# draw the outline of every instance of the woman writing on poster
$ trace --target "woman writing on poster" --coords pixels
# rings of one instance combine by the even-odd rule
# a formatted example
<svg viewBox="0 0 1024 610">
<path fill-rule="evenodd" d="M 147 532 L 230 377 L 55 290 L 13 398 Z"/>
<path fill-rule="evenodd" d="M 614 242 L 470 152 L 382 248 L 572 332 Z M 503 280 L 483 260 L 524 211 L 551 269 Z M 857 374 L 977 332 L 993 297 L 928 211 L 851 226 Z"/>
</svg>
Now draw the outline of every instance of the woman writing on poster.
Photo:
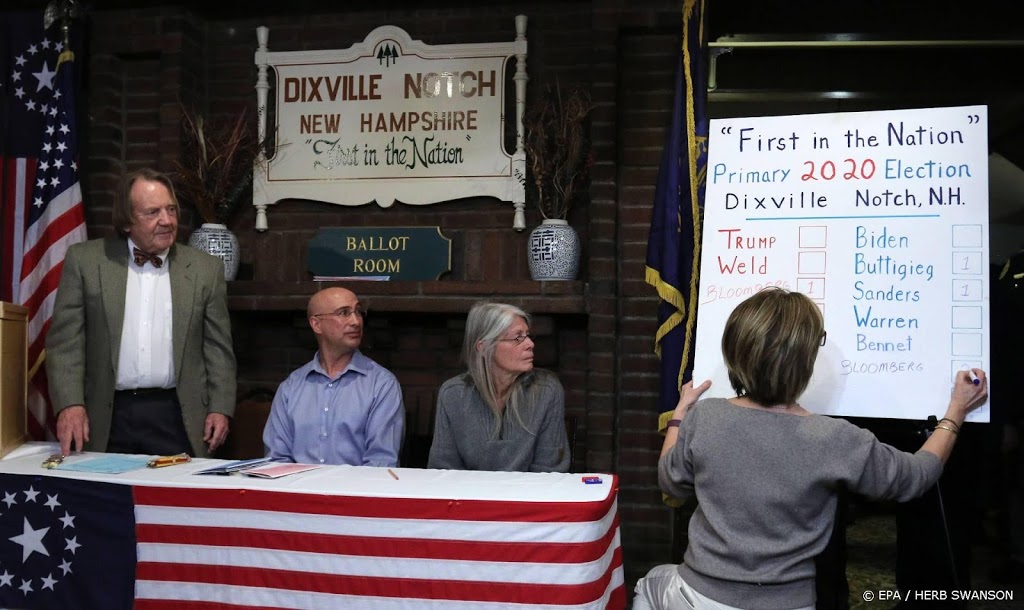
<svg viewBox="0 0 1024 610">
<path fill-rule="evenodd" d="M 697 400 L 710 386 L 710 380 L 694 388 L 692 381 L 685 384 L 665 437 L 659 463 L 659 483 L 664 493 L 682 500 L 696 495 L 699 503 L 689 523 L 689 543 L 682 564 L 656 566 L 637 583 L 634 610 L 681 608 L 725 610 L 744 608 L 764 610 L 814 609 L 815 601 L 815 559 L 825 547 L 834 524 L 838 487 L 876 499 L 906 501 L 927 491 L 940 476 L 966 415 L 987 396 L 986 374 L 979 369 L 959 372 L 944 416 L 917 453 L 906 453 L 880 442 L 871 433 L 844 420 L 812 414 L 796 401 L 810 382 L 818 349 L 827 340 L 819 308 L 803 294 L 772 288 L 761 291 L 743 302 L 729 315 L 722 338 L 722 350 L 735 398 Z"/>
</svg>

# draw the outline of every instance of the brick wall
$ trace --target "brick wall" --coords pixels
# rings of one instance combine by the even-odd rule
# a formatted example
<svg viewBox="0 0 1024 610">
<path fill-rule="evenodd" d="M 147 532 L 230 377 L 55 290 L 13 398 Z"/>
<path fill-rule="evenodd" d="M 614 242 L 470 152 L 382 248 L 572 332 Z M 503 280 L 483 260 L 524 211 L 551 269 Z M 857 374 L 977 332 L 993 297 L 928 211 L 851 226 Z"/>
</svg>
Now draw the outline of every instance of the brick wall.
<svg viewBox="0 0 1024 610">
<path fill-rule="evenodd" d="M 670 511 L 662 502 L 655 468 L 661 448 L 661 437 L 655 433 L 658 392 L 658 362 L 653 350 L 653 341 L 657 328 L 655 313 L 657 305 L 652 289 L 644 281 L 647 240 L 658 165 L 671 116 L 678 33 L 661 26 L 675 22 L 667 14 L 665 20 L 624 29 L 619 36 L 619 58 L 620 92 L 618 97 L 619 177 L 617 192 L 620 231 L 616 253 L 620 272 L 619 327 L 619 352 L 630 355 L 618 361 L 619 389 L 616 427 L 619 451 L 617 466 L 622 482 L 620 505 L 622 511 L 624 548 L 632 558 L 631 575 L 638 577 L 653 564 L 666 562 L 671 555 Z"/>
<path fill-rule="evenodd" d="M 545 83 L 578 81 L 590 85 L 596 107 L 591 124 L 595 163 L 590 202 L 574 209 L 568 219 L 585 244 L 579 282 L 541 284 L 530 281 L 525 252 L 527 234 L 511 231 L 511 205 L 487 199 L 469 199 L 426 206 L 344 207 L 305 201 L 283 201 L 269 209 L 270 232 L 254 232 L 254 210 L 246 209 L 230 223 L 242 243 L 242 270 L 229 289 L 235 345 L 239 363 L 239 396 L 276 386 L 290 371 L 309 360 L 316 346 L 301 310 L 314 288 L 305 267 L 307 241 L 323 226 L 438 226 L 452 241 L 452 273 L 436 283 L 356 287 L 370 304 L 364 351 L 394 372 L 402 384 L 411 435 L 406 458 L 415 461 L 426 457 L 437 388 L 443 380 L 457 373 L 465 312 L 476 297 L 510 301 L 536 313 L 537 365 L 556 371 L 567 391 L 567 413 L 578 421 L 575 469 L 619 473 L 623 545 L 628 585 L 653 564 L 670 560 L 671 520 L 656 488 L 655 468 L 659 438 L 653 431 L 657 365 L 652 354 L 655 301 L 642 276 L 653 184 L 667 119 L 679 12 L 677 2 L 596 0 L 575 2 L 493 3 L 477 8 L 471 3 L 434 9 L 350 10 L 320 8 L 305 12 L 248 14 L 236 19 L 173 7 L 93 12 L 87 89 L 90 122 L 83 146 L 89 229 L 92 236 L 106 235 L 118 178 L 124 170 L 147 165 L 170 171 L 180 143 L 179 98 L 217 118 L 255 107 L 255 27 L 268 26 L 272 51 L 348 47 L 379 25 L 395 25 L 430 44 L 510 40 L 514 35 L 514 15 L 528 15 L 530 100 Z M 541 216 L 528 204 L 527 227 L 537 226 Z M 183 240 L 195 223 L 187 212 L 181 223 Z"/>
<path fill-rule="evenodd" d="M 117 196 L 120 177 L 127 171 L 147 165 L 168 171 L 177 155 L 180 139 L 180 101 L 202 96 L 202 22 L 195 17 L 172 9 L 142 9 L 93 14 L 88 33 L 88 54 L 89 62 L 86 107 L 89 119 L 85 123 L 82 147 L 84 188 L 89 236 L 109 235 L 112 203 Z"/>
<path fill-rule="evenodd" d="M 654 473 L 660 438 L 654 433 L 657 367 L 652 351 L 655 309 L 653 291 L 643 282 L 647 229 L 657 168 L 667 125 L 680 16 L 679 0 L 444 1 L 429 3 L 380 1 L 370 10 L 311 0 L 249 3 L 237 16 L 228 15 L 230 3 L 146 3 L 157 8 L 94 9 L 90 15 L 86 120 L 82 144 L 87 220 L 91 237 L 110 234 L 110 211 L 122 172 L 145 164 L 169 171 L 180 147 L 179 99 L 220 118 L 255 106 L 255 27 L 269 26 L 272 51 L 349 47 L 379 25 L 394 24 L 429 44 L 485 42 L 513 38 L 515 14 L 528 14 L 530 100 L 545 82 L 589 83 L 595 104 L 591 132 L 596 160 L 589 202 L 573 210 L 569 220 L 585 244 L 579 283 L 532 283 L 525 258 L 526 235 L 511 230 L 511 205 L 484 199 L 453 201 L 428 206 L 350 207 L 287 200 L 269 209 L 270 232 L 255 233 L 253 210 L 245 210 L 230 224 L 243 245 L 241 278 L 229 287 L 241 396 L 256 389 L 270 389 L 310 357 L 316 346 L 301 311 L 314 288 L 305 269 L 306 244 L 319 226 L 439 226 L 453 244 L 452 273 L 438 282 L 357 287 L 371 305 L 365 351 L 395 372 L 402 384 L 414 446 L 406 449 L 422 461 L 430 430 L 435 392 L 442 381 L 460 370 L 458 359 L 465 313 L 473 299 L 487 297 L 509 301 L 536 313 L 537 363 L 557 372 L 567 390 L 567 411 L 579 421 L 575 469 L 617 473 L 620 477 L 619 504 L 628 587 L 652 565 L 670 560 L 674 553 L 672 512 L 662 504 Z M 925 19 L 916 3 L 855 4 L 842 11 L 802 1 L 787 12 L 778 4 L 749 1 L 731 4 L 708 2 L 713 33 L 891 31 Z M 890 75 L 892 90 L 906 89 L 925 97 L 904 104 L 963 103 L 954 93 L 994 102 L 995 87 L 1018 90 L 1015 79 L 984 80 L 984 73 L 968 66 L 1006 62 L 1007 49 L 997 48 L 982 56 L 975 51 L 964 70 L 950 70 L 945 62 L 881 60 L 867 64 L 856 55 L 855 66 L 867 71 L 856 82 L 876 82 Z M 846 74 L 847 70 L 779 69 L 789 59 L 735 54 L 718 77 L 730 88 L 738 76 L 769 87 L 787 83 L 813 91 L 812 76 Z M 710 106 L 718 116 L 862 109 L 880 101 L 811 101 L 796 95 L 776 103 L 739 98 Z M 945 32 L 986 31 L 993 38 L 1017 20 L 992 17 L 991 11 L 956 5 L 956 10 L 929 11 L 929 18 L 947 15 Z M 1021 142 L 1019 121 L 1010 121 L 1009 128 L 993 129 L 994 142 Z M 907 87 L 907 67 L 932 87 Z M 181 224 L 183 240 L 195 223 L 187 210 Z M 540 215 L 528 205 L 527 227 L 537 226 Z M 1019 113 L 996 112 L 993 106 L 992 121 Z M 956 82 L 943 86 L 940 72 Z M 99 2 L 97 7 L 131 3 Z M 982 79 L 966 86 L 959 79 Z"/>
</svg>

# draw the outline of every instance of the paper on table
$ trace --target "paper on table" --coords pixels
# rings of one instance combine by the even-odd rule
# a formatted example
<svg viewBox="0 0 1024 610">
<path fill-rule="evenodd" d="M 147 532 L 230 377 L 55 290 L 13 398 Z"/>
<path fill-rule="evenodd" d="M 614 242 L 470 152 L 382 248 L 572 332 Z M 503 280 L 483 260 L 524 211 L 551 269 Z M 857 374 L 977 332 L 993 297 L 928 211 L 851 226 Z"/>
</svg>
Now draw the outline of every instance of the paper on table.
<svg viewBox="0 0 1024 610">
<path fill-rule="evenodd" d="M 60 444 L 57 442 L 29 441 L 12 451 L 2 458 L 4 460 L 13 460 L 28 455 L 48 455 L 56 453 L 60 453 Z"/>
<path fill-rule="evenodd" d="M 203 475 L 227 475 L 249 468 L 272 462 L 275 458 L 267 457 L 244 460 L 230 462 L 206 469 L 198 471 L 192 474 Z"/>
<path fill-rule="evenodd" d="M 242 474 L 256 477 L 274 479 L 289 475 L 316 469 L 321 467 L 317 465 L 283 463 L 285 464 L 275 464 L 244 470 Z"/>
<path fill-rule="evenodd" d="M 66 460 L 55 469 L 72 471 L 109 474 L 118 474 L 135 470 L 146 468 L 150 458 L 143 456 L 107 455 L 84 460 L 70 462 Z"/>
</svg>

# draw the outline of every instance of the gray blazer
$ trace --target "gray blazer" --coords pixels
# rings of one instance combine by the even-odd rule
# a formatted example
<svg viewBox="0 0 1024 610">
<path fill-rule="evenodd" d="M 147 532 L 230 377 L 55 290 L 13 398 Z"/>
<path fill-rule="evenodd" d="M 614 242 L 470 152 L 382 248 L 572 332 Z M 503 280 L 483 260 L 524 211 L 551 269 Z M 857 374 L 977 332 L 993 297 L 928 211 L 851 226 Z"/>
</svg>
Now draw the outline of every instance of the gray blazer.
<svg viewBox="0 0 1024 610">
<path fill-rule="evenodd" d="M 84 404 L 89 417 L 90 440 L 86 445 L 86 450 L 105 451 L 109 437 L 125 303 L 129 256 L 126 240 L 120 237 L 92 240 L 72 245 L 67 252 L 55 301 L 51 327 L 46 339 L 46 362 L 51 402 L 56 413 L 71 405 Z M 203 436 L 206 416 L 213 411 L 231 417 L 235 407 L 236 385 L 236 364 L 232 346 L 223 264 L 219 259 L 181 244 L 171 246 L 168 259 L 172 299 L 173 354 L 177 392 L 186 431 L 197 456 L 208 455 Z"/>
</svg>

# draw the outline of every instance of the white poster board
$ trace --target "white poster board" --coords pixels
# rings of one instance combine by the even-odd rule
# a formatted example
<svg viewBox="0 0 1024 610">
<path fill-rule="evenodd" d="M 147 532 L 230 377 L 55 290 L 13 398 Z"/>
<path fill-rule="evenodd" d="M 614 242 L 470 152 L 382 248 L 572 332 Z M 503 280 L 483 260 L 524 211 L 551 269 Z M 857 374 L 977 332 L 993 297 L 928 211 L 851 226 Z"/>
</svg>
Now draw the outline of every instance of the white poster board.
<svg viewBox="0 0 1024 610">
<path fill-rule="evenodd" d="M 762 287 L 772 285 L 806 293 L 823 310 L 827 340 L 819 354 L 811 384 L 799 402 L 811 412 L 834 415 L 922 420 L 945 412 L 955 371 L 973 366 L 989 371 L 989 264 L 987 110 L 986 106 L 711 120 L 696 338 L 695 381 L 714 380 L 709 396 L 734 397 L 719 348 L 726 319 L 736 305 Z M 971 414 L 971 421 L 989 421 L 988 404 Z"/>
</svg>

